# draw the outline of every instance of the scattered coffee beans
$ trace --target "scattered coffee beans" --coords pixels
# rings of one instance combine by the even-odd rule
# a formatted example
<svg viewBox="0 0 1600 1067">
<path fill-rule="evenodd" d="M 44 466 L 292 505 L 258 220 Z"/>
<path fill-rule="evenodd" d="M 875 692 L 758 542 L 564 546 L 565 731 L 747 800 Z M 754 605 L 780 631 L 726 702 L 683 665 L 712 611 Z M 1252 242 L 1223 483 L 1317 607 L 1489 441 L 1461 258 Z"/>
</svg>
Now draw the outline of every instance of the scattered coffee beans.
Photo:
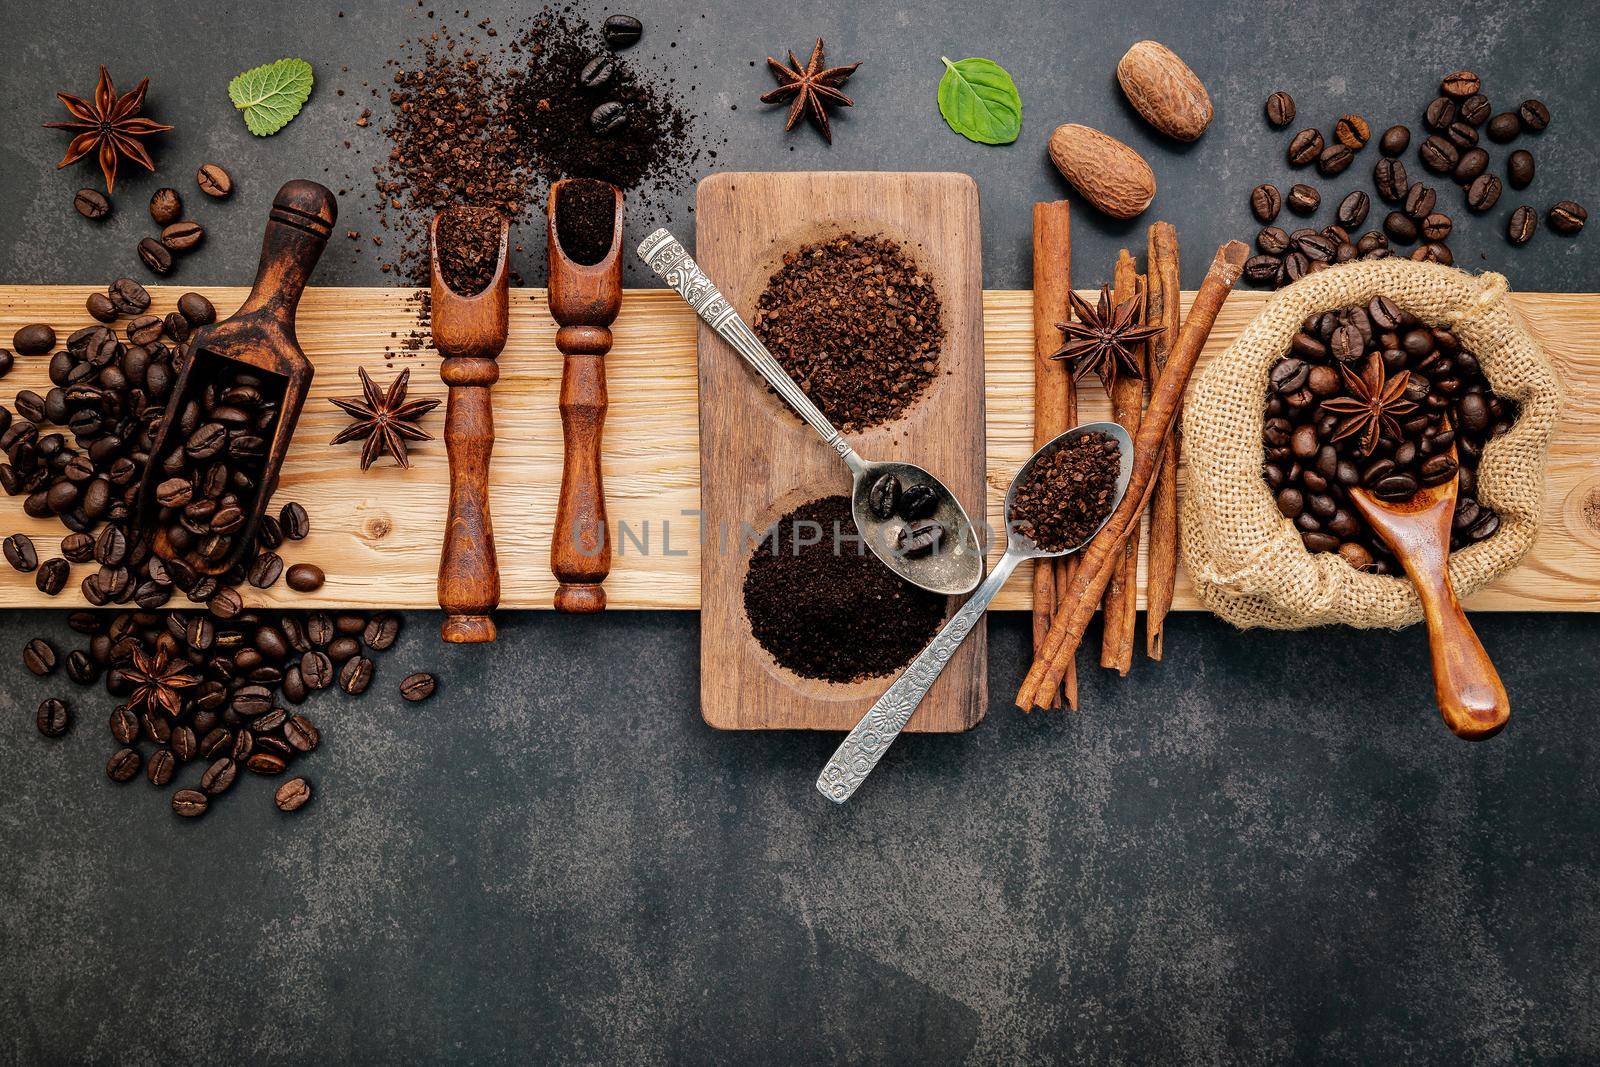
<svg viewBox="0 0 1600 1067">
<path fill-rule="evenodd" d="M 205 163 L 197 170 L 196 177 L 197 185 L 203 193 L 214 198 L 225 198 L 231 194 L 233 186 L 231 175 L 222 167 L 214 163 Z"/>
<path fill-rule="evenodd" d="M 100 220 L 105 218 L 111 213 L 112 205 L 108 197 L 97 190 L 85 188 L 78 191 L 74 196 L 73 207 L 85 219 Z"/>
<path fill-rule="evenodd" d="M 1549 227 L 1557 233 L 1566 236 L 1577 235 L 1583 228 L 1587 219 L 1586 210 L 1575 201 L 1566 200 L 1558 203 L 1549 210 L 1547 220 Z"/>
<path fill-rule="evenodd" d="M 310 784 L 305 778 L 297 777 L 285 782 L 279 786 L 274 795 L 275 804 L 279 810 L 287 813 L 297 811 L 311 799 L 312 791 Z"/>
<path fill-rule="evenodd" d="M 166 227 L 182 218 L 183 211 L 181 198 L 176 189 L 164 187 L 157 190 L 152 196 L 149 207 L 152 219 L 160 226 Z"/>
<path fill-rule="evenodd" d="M 1265 112 L 1268 123 L 1276 128 L 1281 128 L 1286 126 L 1294 120 L 1296 112 L 1295 102 L 1289 93 L 1282 91 L 1275 91 L 1269 95 L 1265 104 Z"/>
<path fill-rule="evenodd" d="M 36 713 L 36 726 L 39 733 L 46 737 L 57 738 L 65 735 L 70 728 L 71 716 L 69 706 L 59 699 L 49 698 L 40 703 Z"/>
<path fill-rule="evenodd" d="M 325 581 L 325 575 L 321 568 L 313 564 L 301 563 L 289 567 L 285 575 L 285 581 L 289 588 L 297 592 L 308 593 L 321 588 Z"/>
<path fill-rule="evenodd" d="M 1512 188 L 1518 190 L 1527 188 L 1534 180 L 1535 172 L 1535 160 L 1531 153 L 1525 150 L 1516 150 L 1507 158 L 1507 179 Z"/>
<path fill-rule="evenodd" d="M 13 335 L 12 347 L 17 355 L 28 356 L 42 355 L 50 351 L 56 345 L 56 335 L 52 327 L 46 324 L 30 324 L 19 328 Z"/>
<path fill-rule="evenodd" d="M 642 23 L 635 17 L 619 14 L 610 16 L 603 23 L 602 33 L 607 46 L 613 49 L 621 49 L 629 47 L 641 40 L 643 30 Z"/>
<path fill-rule="evenodd" d="M 1528 205 L 1521 205 L 1514 210 L 1508 221 L 1507 230 L 1507 238 L 1513 245 L 1524 245 L 1531 239 L 1537 228 L 1537 213 Z"/>
<path fill-rule="evenodd" d="M 431 674 L 426 672 L 417 672 L 407 676 L 401 682 L 399 688 L 400 693 L 405 700 L 414 703 L 424 701 L 433 695 L 436 690 L 437 684 L 435 677 Z"/>
</svg>

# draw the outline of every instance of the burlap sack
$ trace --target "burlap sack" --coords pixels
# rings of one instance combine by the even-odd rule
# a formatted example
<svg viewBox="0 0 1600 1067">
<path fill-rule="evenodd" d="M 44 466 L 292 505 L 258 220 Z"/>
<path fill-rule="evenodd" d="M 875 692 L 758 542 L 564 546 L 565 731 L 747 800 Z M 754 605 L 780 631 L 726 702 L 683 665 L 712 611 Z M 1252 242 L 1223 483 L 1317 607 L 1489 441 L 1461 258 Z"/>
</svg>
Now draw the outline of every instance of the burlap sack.
<svg viewBox="0 0 1600 1067">
<path fill-rule="evenodd" d="M 1227 351 L 1195 379 L 1185 403 L 1183 452 L 1188 474 L 1181 518 L 1183 554 L 1199 599 L 1219 616 L 1241 627 L 1301 628 L 1337 622 L 1359 627 L 1402 627 L 1422 618 L 1418 598 L 1406 579 L 1359 572 L 1333 553 L 1308 553 L 1291 521 L 1282 517 L 1262 477 L 1264 404 L 1270 366 L 1287 351 L 1293 335 L 1307 315 L 1366 303 L 1382 293 L 1427 323 L 1450 328 L 1477 357 L 1497 394 L 1518 401 L 1521 415 L 1511 431 L 1488 444 L 1478 472 L 1479 499 L 1499 513 L 1501 525 L 1495 536 L 1451 555 L 1450 572 L 1456 590 L 1463 598 L 1517 565 L 1533 543 L 1543 496 L 1546 453 L 1559 411 L 1559 385 L 1552 365 L 1509 307 L 1506 279 L 1491 272 L 1476 277 L 1452 268 L 1397 259 L 1349 263 L 1310 275 L 1276 293 Z"/>
</svg>

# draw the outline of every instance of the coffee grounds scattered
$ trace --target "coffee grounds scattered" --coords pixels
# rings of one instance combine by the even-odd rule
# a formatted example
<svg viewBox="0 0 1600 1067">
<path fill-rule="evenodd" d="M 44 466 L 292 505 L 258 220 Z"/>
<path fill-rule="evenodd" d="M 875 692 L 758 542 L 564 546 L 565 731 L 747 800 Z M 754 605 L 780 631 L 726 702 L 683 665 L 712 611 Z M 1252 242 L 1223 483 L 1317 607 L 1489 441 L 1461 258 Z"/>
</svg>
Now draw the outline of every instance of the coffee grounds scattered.
<svg viewBox="0 0 1600 1067">
<path fill-rule="evenodd" d="M 665 76 L 648 77 L 634 68 L 638 60 L 615 56 L 613 79 L 595 92 L 581 89 L 577 75 L 590 60 L 606 53 L 600 31 L 574 14 L 545 8 L 520 28 L 497 27 L 488 18 L 458 32 L 442 24 L 407 43 L 403 56 L 389 60 L 395 71 L 388 96 L 392 114 L 382 129 L 391 145 L 386 159 L 373 169 L 379 194 L 379 223 L 397 239 L 388 245 L 397 258 L 382 265 L 418 285 L 427 284 L 427 226 L 435 212 L 453 205 L 492 207 L 515 220 L 542 201 L 542 190 L 558 177 L 597 177 L 622 187 L 642 210 L 634 216 L 647 223 L 658 201 L 675 196 L 697 176 L 703 151 L 691 121 L 675 102 L 683 95 Z M 587 118 L 594 108 L 607 100 L 623 104 L 629 117 L 623 127 L 604 136 L 593 132 Z"/>
<path fill-rule="evenodd" d="M 452 291 L 463 296 L 474 296 L 487 288 L 494 277 L 499 261 L 499 235 L 498 216 L 493 210 L 460 208 L 448 212 L 441 218 L 438 228 L 438 255 L 443 280 Z"/>
<path fill-rule="evenodd" d="M 615 198 L 612 186 L 601 180 L 578 178 L 562 186 L 556 202 L 556 226 L 559 243 L 568 258 L 581 265 L 595 265 L 605 258 L 613 243 L 615 215 Z"/>
<path fill-rule="evenodd" d="M 1092 432 L 1071 439 L 1054 452 L 1035 463 L 1025 480 L 1018 486 L 1012 502 L 1009 520 L 1043 552 L 1059 552 L 1083 544 L 1113 509 L 1122 453 L 1118 443 L 1105 433 Z"/>
<path fill-rule="evenodd" d="M 743 589 L 745 610 L 756 640 L 779 664 L 801 676 L 842 683 L 891 674 L 909 663 L 935 635 L 945 616 L 945 598 L 904 582 L 875 557 L 858 535 L 848 496 L 838 495 L 811 501 L 786 514 L 752 554 Z"/>
<path fill-rule="evenodd" d="M 788 253 L 759 299 L 753 327 L 777 360 L 836 426 L 848 431 L 885 423 L 902 415 L 936 376 L 944 333 L 941 304 L 931 282 L 897 243 L 882 237 L 847 234 Z"/>
</svg>

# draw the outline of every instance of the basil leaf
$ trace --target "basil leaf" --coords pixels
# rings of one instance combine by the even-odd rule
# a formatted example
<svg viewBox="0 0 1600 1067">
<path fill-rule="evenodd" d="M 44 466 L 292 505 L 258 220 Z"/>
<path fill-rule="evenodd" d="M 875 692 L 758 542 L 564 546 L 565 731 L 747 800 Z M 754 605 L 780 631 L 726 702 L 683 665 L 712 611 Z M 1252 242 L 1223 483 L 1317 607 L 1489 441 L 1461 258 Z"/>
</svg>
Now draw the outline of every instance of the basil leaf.
<svg viewBox="0 0 1600 1067">
<path fill-rule="evenodd" d="M 941 56 L 947 69 L 938 86 L 937 99 L 941 115 L 952 129 L 973 141 L 988 144 L 1007 144 L 1015 141 L 1020 133 L 1022 104 L 1019 93 L 1009 73 L 993 61 L 983 58 L 968 58 L 955 62 Z"/>
<path fill-rule="evenodd" d="M 242 111 L 248 128 L 255 136 L 268 136 L 279 131 L 297 115 L 311 93 L 313 85 L 313 70 L 309 63 L 301 59 L 286 58 L 247 71 L 233 79 L 228 86 L 229 95 L 236 108 Z"/>
</svg>

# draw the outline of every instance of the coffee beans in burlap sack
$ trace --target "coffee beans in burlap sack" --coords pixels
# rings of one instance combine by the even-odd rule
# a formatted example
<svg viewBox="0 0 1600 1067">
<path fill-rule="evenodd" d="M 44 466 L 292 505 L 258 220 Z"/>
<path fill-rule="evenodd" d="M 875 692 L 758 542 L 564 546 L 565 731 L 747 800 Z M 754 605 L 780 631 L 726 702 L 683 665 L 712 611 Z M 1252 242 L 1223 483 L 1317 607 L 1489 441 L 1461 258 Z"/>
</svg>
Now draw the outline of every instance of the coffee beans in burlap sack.
<svg viewBox="0 0 1600 1067">
<path fill-rule="evenodd" d="M 1184 404 L 1184 451 L 1188 474 L 1181 519 L 1184 557 L 1199 599 L 1213 612 L 1240 627 L 1301 628 L 1338 622 L 1359 627 L 1399 627 L 1421 620 L 1421 606 L 1408 580 L 1355 570 L 1335 553 L 1308 553 L 1293 523 L 1281 515 L 1262 476 L 1264 403 L 1270 371 L 1308 315 L 1360 305 L 1382 294 L 1426 323 L 1450 329 L 1478 359 L 1496 394 L 1517 402 L 1521 414 L 1511 430 L 1488 444 L 1478 470 L 1478 497 L 1502 518 L 1497 534 L 1451 555 L 1450 572 L 1456 591 L 1464 598 L 1515 567 L 1534 542 L 1543 497 L 1546 454 L 1558 417 L 1560 390 L 1554 367 L 1511 308 L 1505 278 L 1492 272 L 1476 276 L 1436 264 L 1387 259 L 1349 263 L 1312 274 L 1276 293 L 1229 348 L 1197 377 Z"/>
</svg>

